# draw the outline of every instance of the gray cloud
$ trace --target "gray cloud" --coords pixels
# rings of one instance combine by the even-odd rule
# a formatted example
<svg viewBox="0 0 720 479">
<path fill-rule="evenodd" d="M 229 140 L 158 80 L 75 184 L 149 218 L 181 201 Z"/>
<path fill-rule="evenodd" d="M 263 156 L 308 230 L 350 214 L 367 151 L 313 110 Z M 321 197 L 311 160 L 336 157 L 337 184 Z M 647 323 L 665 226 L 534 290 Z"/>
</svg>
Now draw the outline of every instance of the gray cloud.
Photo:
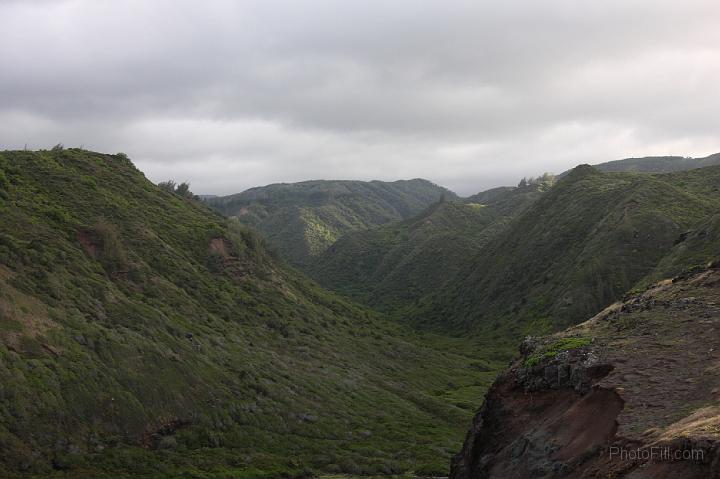
<svg viewBox="0 0 720 479">
<path fill-rule="evenodd" d="M 574 165 L 648 154 L 704 155 L 720 150 L 720 91 L 720 5 L 714 0 L 504 1 L 362 1 L 140 1 L 78 0 L 27 2 L 0 0 L 0 148 L 47 147 L 59 142 L 112 152 L 125 150 L 151 179 L 190 180 L 198 193 L 228 193 L 271 182 L 323 178 L 392 179 L 423 176 L 465 194 L 547 171 L 561 171 Z"/>
</svg>

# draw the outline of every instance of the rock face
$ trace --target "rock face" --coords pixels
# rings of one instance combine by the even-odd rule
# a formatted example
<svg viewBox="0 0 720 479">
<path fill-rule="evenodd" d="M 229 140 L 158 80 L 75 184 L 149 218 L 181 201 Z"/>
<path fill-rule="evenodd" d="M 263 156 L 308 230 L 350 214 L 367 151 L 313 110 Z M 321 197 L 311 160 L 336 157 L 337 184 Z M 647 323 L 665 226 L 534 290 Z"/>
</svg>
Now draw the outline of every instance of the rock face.
<svg viewBox="0 0 720 479">
<path fill-rule="evenodd" d="M 452 461 L 451 479 L 490 478 L 617 477 L 640 478 L 720 478 L 720 270 L 710 269 L 660 283 L 647 291 L 608 308 L 587 322 L 552 337 L 543 339 L 528 338 L 520 348 L 521 357 L 495 382 L 475 418 L 462 450 Z"/>
</svg>

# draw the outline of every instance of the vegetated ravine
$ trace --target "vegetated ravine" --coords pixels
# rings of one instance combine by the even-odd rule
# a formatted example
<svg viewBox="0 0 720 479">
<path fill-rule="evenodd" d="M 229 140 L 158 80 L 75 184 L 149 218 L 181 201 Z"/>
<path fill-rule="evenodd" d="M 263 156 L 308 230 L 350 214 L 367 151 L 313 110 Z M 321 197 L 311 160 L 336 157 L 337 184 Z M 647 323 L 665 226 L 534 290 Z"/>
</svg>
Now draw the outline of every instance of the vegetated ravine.
<svg viewBox="0 0 720 479">
<path fill-rule="evenodd" d="M 0 469 L 5 477 L 158 477 L 239 478 L 337 474 L 447 475 L 453 455 L 452 477 L 712 477 L 717 474 L 718 390 L 717 268 L 720 167 L 693 168 L 714 160 L 643 159 L 601 168 L 632 171 L 603 172 L 584 164 L 555 181 L 548 176 L 464 199 L 423 179 L 404 182 L 311 182 L 266 187 L 204 203 L 190 193 L 152 185 L 126 156 L 58 148 L 46 152 L 0 152 Z M 703 451 L 703 461 L 611 461 L 609 449 L 658 446 Z M 519 358 L 489 386 L 526 335 Z M 462 438 L 488 387 L 489 391 L 462 448 Z"/>
</svg>

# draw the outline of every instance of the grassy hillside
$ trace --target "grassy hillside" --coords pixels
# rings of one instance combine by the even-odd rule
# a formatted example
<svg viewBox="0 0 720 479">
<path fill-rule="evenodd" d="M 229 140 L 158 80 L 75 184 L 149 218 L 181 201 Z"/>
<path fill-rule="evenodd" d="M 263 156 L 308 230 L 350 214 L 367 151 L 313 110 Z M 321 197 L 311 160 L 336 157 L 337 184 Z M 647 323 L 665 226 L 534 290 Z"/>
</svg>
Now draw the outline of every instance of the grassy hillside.
<svg viewBox="0 0 720 479">
<path fill-rule="evenodd" d="M 475 358 L 477 348 L 463 341 L 417 334 L 385 321 L 372 312 L 333 296 L 269 256 L 257 234 L 208 210 L 204 204 L 177 196 L 153 185 L 123 156 L 57 149 L 49 152 L 0 152 L 0 475 L 50 477 L 169 477 L 234 478 L 298 474 L 304 470 L 353 473 L 443 472 L 462 438 L 463 428 L 498 366 Z"/>
<path fill-rule="evenodd" d="M 683 232 L 701 224 L 717 212 L 720 205 L 720 166 L 664 175 L 625 173 L 602 173 L 588 166 L 579 166 L 567 175 L 483 248 L 446 288 L 423 299 L 420 304 L 406 312 L 420 322 L 450 329 L 480 331 L 491 337 L 520 337 L 525 333 L 554 330 L 577 322 L 616 300 L 656 267 Z"/>
<path fill-rule="evenodd" d="M 631 158 L 606 162 L 592 166 L 597 170 L 605 172 L 634 172 L 657 173 L 666 173 L 675 172 L 720 165 L 720 152 L 706 157 L 697 158 L 674 156 Z M 569 172 L 565 172 L 562 176 Z"/>
<path fill-rule="evenodd" d="M 389 182 L 335 181 L 311 181 L 289 184 L 277 184 L 251 189 L 242 193 L 207 200 L 209 205 L 227 216 L 234 216 L 263 234 L 284 259 L 297 266 L 306 267 L 314 257 L 320 254 L 345 233 L 412 217 L 443 197 L 450 199 L 456 198 L 455 194 L 423 179 Z"/>
<path fill-rule="evenodd" d="M 487 204 L 491 202 L 497 198 L 505 195 L 509 192 L 513 191 L 517 187 L 506 186 L 502 186 L 489 189 L 478 193 L 469 197 L 465 198 L 465 202 L 472 203 Z"/>
<path fill-rule="evenodd" d="M 657 266 L 648 276 L 638 283 L 638 287 L 642 288 L 659 280 L 705 267 L 710 263 L 720 260 L 720 215 L 714 214 L 706 220 L 701 222 L 679 236 L 670 252 L 659 262 Z"/>
<path fill-rule="evenodd" d="M 348 233 L 317 258 L 309 269 L 310 274 L 326 287 L 375 307 L 391 309 L 416 301 L 443 286 L 458 273 L 471 257 L 506 226 L 510 218 L 520 213 L 543 193 L 539 186 L 527 186 L 523 188 L 498 188 L 472 197 L 465 202 L 438 202 L 421 214 L 409 220 L 389 224 L 362 231 Z"/>
</svg>

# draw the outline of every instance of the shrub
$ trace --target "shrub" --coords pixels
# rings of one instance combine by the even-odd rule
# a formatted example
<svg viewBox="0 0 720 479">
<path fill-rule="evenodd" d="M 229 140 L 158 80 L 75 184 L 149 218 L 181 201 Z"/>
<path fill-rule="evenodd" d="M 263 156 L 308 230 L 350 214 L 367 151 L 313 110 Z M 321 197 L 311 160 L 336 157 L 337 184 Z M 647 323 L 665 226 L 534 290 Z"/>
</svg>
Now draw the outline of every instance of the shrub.
<svg viewBox="0 0 720 479">
<path fill-rule="evenodd" d="M 97 189 L 97 184 L 96 180 L 92 177 L 87 175 L 83 175 L 81 178 L 81 183 L 84 185 L 89 187 L 93 189 Z"/>
<path fill-rule="evenodd" d="M 93 229 L 98 236 L 100 241 L 101 251 L 100 259 L 104 266 L 108 269 L 113 272 L 121 271 L 126 269 L 128 260 L 126 251 L 121 241 L 119 232 L 116 226 L 103 220 L 99 220 L 95 225 Z"/>
<path fill-rule="evenodd" d="M 268 250 L 268 245 L 261 235 L 247 226 L 241 223 L 237 219 L 233 219 L 228 222 L 228 236 L 237 249 L 239 253 L 244 253 L 245 257 L 252 260 L 258 265 L 262 264 L 264 260 L 264 255 Z"/>
<path fill-rule="evenodd" d="M 166 191 L 173 193 L 175 192 L 176 184 L 173 180 L 170 180 L 158 183 L 158 187 Z"/>
<path fill-rule="evenodd" d="M 416 468 L 414 472 L 414 476 L 419 477 L 444 477 L 448 476 L 448 465 L 444 463 L 436 462 L 434 463 L 430 463 L 424 464 Z"/>
<path fill-rule="evenodd" d="M 525 367 L 533 367 L 546 359 L 553 358 L 563 351 L 567 351 L 580 348 L 588 345 L 592 342 L 589 338 L 579 337 L 569 337 L 567 338 L 562 338 L 528 357 L 525 362 Z"/>
<path fill-rule="evenodd" d="M 53 221 L 61 224 L 66 223 L 70 221 L 70 217 L 66 211 L 58 207 L 47 207 L 44 212 L 47 217 Z"/>
<path fill-rule="evenodd" d="M 190 186 L 189 182 L 183 182 L 179 184 L 172 180 L 162 182 L 158 183 L 158 187 L 164 190 L 175 194 L 181 197 L 189 199 L 196 199 L 195 195 L 190 191 Z"/>
<path fill-rule="evenodd" d="M 206 266 L 210 272 L 217 274 L 222 273 L 224 269 L 224 260 L 221 254 L 214 252 L 209 254 L 206 260 Z"/>
<path fill-rule="evenodd" d="M 175 190 L 175 194 L 182 197 L 191 199 L 194 198 L 194 194 L 190 191 L 190 185 L 188 182 L 184 182 L 179 184 Z"/>
</svg>

